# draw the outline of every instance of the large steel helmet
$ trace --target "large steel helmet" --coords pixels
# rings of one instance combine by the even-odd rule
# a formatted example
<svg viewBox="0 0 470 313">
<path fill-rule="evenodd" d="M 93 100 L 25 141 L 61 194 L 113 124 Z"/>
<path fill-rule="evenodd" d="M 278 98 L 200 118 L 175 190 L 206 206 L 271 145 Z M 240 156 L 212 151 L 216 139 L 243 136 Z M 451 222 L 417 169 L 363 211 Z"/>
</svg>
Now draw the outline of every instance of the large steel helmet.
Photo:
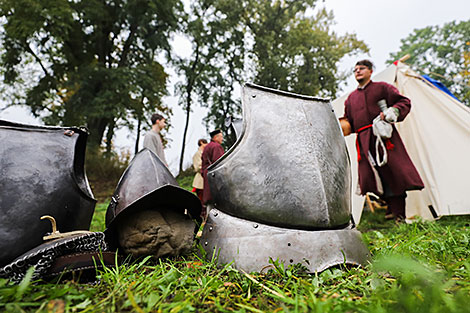
<svg viewBox="0 0 470 313">
<path fill-rule="evenodd" d="M 233 267 L 247 271 L 261 271 L 269 266 L 270 259 L 277 260 L 285 265 L 301 263 L 311 272 L 321 271 L 329 267 L 341 264 L 359 265 L 366 263 L 369 254 L 351 220 L 350 197 L 351 182 L 349 158 L 339 124 L 328 100 L 298 95 L 249 84 L 243 87 L 243 126 L 235 143 L 229 151 L 208 168 L 208 177 L 215 208 L 210 211 L 201 242 L 208 256 L 216 255 L 219 263 L 223 264 L 233 262 Z"/>
<path fill-rule="evenodd" d="M 96 202 L 88 183 L 84 170 L 84 163 L 87 134 L 86 130 L 79 128 L 36 126 L 26 125 L 0 120 L 0 239 L 0 266 L 3 266 L 27 251 L 43 243 L 43 237 L 50 229 L 50 224 L 46 221 L 39 220 L 44 215 L 51 215 L 56 219 L 61 231 L 66 232 L 76 230 L 88 230 L 90 225 Z"/>
<path fill-rule="evenodd" d="M 214 201 L 218 209 L 234 216 L 264 223 L 269 225 L 301 229 L 334 229 L 348 224 L 350 220 L 350 167 L 346 146 L 337 121 L 329 101 L 270 89 L 254 85 L 246 85 L 243 90 L 243 126 L 241 134 L 232 148 L 216 162 L 209 167 L 208 178 Z"/>
<path fill-rule="evenodd" d="M 186 211 L 191 217 L 195 218 L 199 217 L 201 210 L 201 203 L 197 196 L 190 192 L 178 186 L 178 183 L 166 166 L 155 153 L 147 149 L 144 149 L 137 153 L 121 177 L 106 213 L 106 239 L 112 245 L 117 245 L 116 241 L 115 226 L 118 221 L 138 211 L 160 208 L 184 213 Z"/>
</svg>

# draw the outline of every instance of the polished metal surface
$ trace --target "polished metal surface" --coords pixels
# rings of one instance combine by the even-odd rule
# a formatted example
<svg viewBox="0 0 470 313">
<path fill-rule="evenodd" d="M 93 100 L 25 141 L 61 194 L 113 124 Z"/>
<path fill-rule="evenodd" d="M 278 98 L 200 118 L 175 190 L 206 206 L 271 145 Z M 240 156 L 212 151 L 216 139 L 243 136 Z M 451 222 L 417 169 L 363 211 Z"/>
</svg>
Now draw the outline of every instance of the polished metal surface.
<svg viewBox="0 0 470 313">
<path fill-rule="evenodd" d="M 74 257 L 83 252 L 102 252 L 107 251 L 107 246 L 104 239 L 105 235 L 101 232 L 90 232 L 86 234 L 77 234 L 64 238 L 48 241 L 26 252 L 7 265 L 0 267 L 0 278 L 7 278 L 12 281 L 18 283 L 24 278 L 29 268 L 34 267 L 34 271 L 32 276 L 32 280 L 43 278 L 44 276 L 53 265 L 56 259 L 63 256 L 68 256 L 68 264 L 72 266 Z"/>
<path fill-rule="evenodd" d="M 260 272 L 271 268 L 270 259 L 287 265 L 302 263 L 311 273 L 322 271 L 333 266 L 344 264 L 351 265 L 365 265 L 370 257 L 368 250 L 362 241 L 360 232 L 355 229 L 351 225 L 343 229 L 314 231 L 287 229 L 267 225 L 234 217 L 213 208 L 209 214 L 200 242 L 207 254 L 208 260 L 216 255 L 218 264 L 227 264 L 234 261 L 233 267 L 249 272 Z"/>
<path fill-rule="evenodd" d="M 187 212 L 191 217 L 195 218 L 199 217 L 201 210 L 201 203 L 198 197 L 194 194 L 178 186 L 178 183 L 166 166 L 155 153 L 147 149 L 143 149 L 135 156 L 121 177 L 106 213 L 106 240 L 108 240 L 113 244 L 116 240 L 113 228 L 117 220 L 124 218 L 129 214 L 135 213 L 137 210 L 156 209 L 156 208 L 163 209 L 175 210 L 183 213 Z"/>
<path fill-rule="evenodd" d="M 46 221 L 41 221 L 40 217 L 44 215 L 51 215 L 56 219 L 61 231 L 88 230 L 96 203 L 88 183 L 84 170 L 84 164 L 87 133 L 84 129 L 76 128 L 37 126 L 27 125 L 0 120 L 0 239 L 0 266 L 7 264 L 23 253 L 43 243 L 43 237 L 50 229 L 50 223 Z"/>
<path fill-rule="evenodd" d="M 208 178 L 216 208 L 231 215 L 245 219 L 280 227 L 298 229 L 335 229 L 345 227 L 350 222 L 350 167 L 345 142 L 337 120 L 328 100 L 283 92 L 254 85 L 246 85 L 243 89 L 243 128 L 236 142 L 225 155 L 209 167 Z"/>
<path fill-rule="evenodd" d="M 235 138 L 238 139 L 241 135 L 243 128 L 243 120 L 241 119 L 234 118 L 230 116 L 231 117 L 226 118 L 225 123 L 225 127 L 231 130 L 229 131 L 234 134 Z"/>
</svg>

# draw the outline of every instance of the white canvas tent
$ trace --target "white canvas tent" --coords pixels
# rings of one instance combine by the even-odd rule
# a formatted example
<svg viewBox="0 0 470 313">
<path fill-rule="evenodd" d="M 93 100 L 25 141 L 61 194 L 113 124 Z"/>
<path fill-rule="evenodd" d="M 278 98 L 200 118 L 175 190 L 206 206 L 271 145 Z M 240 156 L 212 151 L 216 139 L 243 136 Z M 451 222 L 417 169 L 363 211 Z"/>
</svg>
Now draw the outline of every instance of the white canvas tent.
<svg viewBox="0 0 470 313">
<path fill-rule="evenodd" d="M 396 124 L 397 128 L 409 154 L 424 182 L 425 188 L 421 191 L 409 191 L 407 199 L 407 218 L 418 216 L 429 220 L 434 219 L 432 209 L 437 216 L 451 215 L 470 214 L 470 108 L 456 100 L 427 81 L 403 63 L 397 62 L 373 77 L 372 81 L 383 81 L 394 85 L 400 92 L 411 100 L 412 107 L 410 112 L 404 121 Z M 345 138 L 351 160 L 352 180 L 352 205 L 354 221 L 359 222 L 364 204 L 364 197 L 356 194 L 358 175 L 355 145 L 356 133 Z M 344 105 L 349 93 L 331 102 L 337 117 L 343 116 Z"/>
</svg>

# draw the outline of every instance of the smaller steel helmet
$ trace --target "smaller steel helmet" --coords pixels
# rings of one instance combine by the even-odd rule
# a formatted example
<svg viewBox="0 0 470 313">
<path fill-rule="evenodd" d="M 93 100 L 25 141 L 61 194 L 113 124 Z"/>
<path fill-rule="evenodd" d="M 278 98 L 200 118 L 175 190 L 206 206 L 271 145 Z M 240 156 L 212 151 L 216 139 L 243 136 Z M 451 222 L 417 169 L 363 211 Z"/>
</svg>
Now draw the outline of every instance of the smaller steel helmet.
<svg viewBox="0 0 470 313">
<path fill-rule="evenodd" d="M 178 211 L 182 213 L 187 213 L 190 217 L 195 218 L 199 217 L 201 212 L 202 206 L 198 197 L 194 194 L 180 187 L 175 179 L 167 167 L 160 159 L 157 155 L 148 149 L 144 149 L 137 153 L 123 174 L 120 179 L 107 209 L 106 218 L 106 241 L 113 247 L 117 246 L 116 224 L 125 217 L 138 211 L 158 208 Z"/>
</svg>

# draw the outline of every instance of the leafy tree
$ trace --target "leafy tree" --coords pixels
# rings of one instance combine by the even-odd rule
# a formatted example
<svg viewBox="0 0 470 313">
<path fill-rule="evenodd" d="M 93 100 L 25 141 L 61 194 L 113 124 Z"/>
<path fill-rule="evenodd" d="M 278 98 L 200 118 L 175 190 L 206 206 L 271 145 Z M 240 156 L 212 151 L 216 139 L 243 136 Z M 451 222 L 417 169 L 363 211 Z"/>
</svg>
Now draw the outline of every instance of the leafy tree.
<svg viewBox="0 0 470 313">
<path fill-rule="evenodd" d="M 337 66 L 342 57 L 363 51 L 368 52 L 368 47 L 353 34 L 339 36 L 330 29 L 334 21 L 332 13 L 320 8 L 313 16 L 316 0 L 299 1 L 293 0 L 224 0 L 216 2 L 224 6 L 223 15 L 225 21 L 230 24 L 229 28 L 238 32 L 232 31 L 232 36 L 219 41 L 225 54 L 217 54 L 217 62 L 224 64 L 223 71 L 213 73 L 214 77 L 209 102 L 209 112 L 205 120 L 207 124 L 222 127 L 226 116 L 237 115 L 241 112 L 240 102 L 233 99 L 233 90 L 243 82 L 248 81 L 268 87 L 309 95 L 326 96 L 335 96 L 339 82 L 346 77 L 347 73 L 339 73 Z"/>
<path fill-rule="evenodd" d="M 0 61 L 4 82 L 23 92 L 15 93 L 16 98 L 9 98 L 10 104 L 26 104 L 35 116 L 41 117 L 46 124 L 85 125 L 90 129 L 90 145 L 99 147 L 106 131 L 107 145 L 109 152 L 115 127 L 120 123 L 132 127 L 132 117 L 141 121 L 147 112 L 157 110 L 166 112 L 166 108 L 161 103 L 162 96 L 166 94 L 166 84 L 167 76 L 161 64 L 156 61 L 157 53 L 170 50 L 168 38 L 177 27 L 178 15 L 181 5 L 180 0 L 72 0 L 1 0 L 0 9 L 4 30 L 0 38 L 3 49 Z"/>
<path fill-rule="evenodd" d="M 243 67 L 243 30 L 239 25 L 239 19 L 233 13 L 235 2 L 223 0 L 202 0 L 192 2 L 184 26 L 184 34 L 191 44 L 191 52 L 189 57 L 175 58 L 174 63 L 177 69 L 177 73 L 181 75 L 183 80 L 176 84 L 176 93 L 180 96 L 179 101 L 186 113 L 186 121 L 183 136 L 183 141 L 179 167 L 179 172 L 183 171 L 183 162 L 187 132 L 189 124 L 191 110 L 195 100 L 202 106 L 211 108 L 206 122 L 212 121 L 216 125 L 220 127 L 223 123 L 223 119 L 217 113 L 219 108 L 225 109 L 225 115 L 233 111 L 236 103 L 233 99 L 234 83 L 240 80 Z"/>
<path fill-rule="evenodd" d="M 247 68 L 245 64 L 246 55 L 250 48 L 247 42 L 247 35 L 246 26 L 241 18 L 244 13 L 244 9 L 240 2 L 229 0 L 222 0 L 218 2 L 218 8 L 222 15 L 221 24 L 226 31 L 219 34 L 217 41 L 219 50 L 218 56 L 218 61 L 223 64 L 214 74 L 212 82 L 212 87 L 209 104 L 209 112 L 205 119 L 206 125 L 211 125 L 215 128 L 224 128 L 225 119 L 229 116 L 238 116 L 241 112 L 241 99 L 234 99 L 234 94 L 236 90 L 243 82 L 247 80 Z"/>
<path fill-rule="evenodd" d="M 335 96 L 339 82 L 346 77 L 344 73 L 338 73 L 337 65 L 342 57 L 362 51 L 367 53 L 368 49 L 363 42 L 358 40 L 355 35 L 351 34 L 340 36 L 329 29 L 335 20 L 332 12 L 328 12 L 324 9 L 319 9 L 313 17 L 309 12 L 313 12 L 316 0 L 301 1 L 289 0 L 274 0 L 270 1 L 246 0 L 243 1 L 245 9 L 245 22 L 254 41 L 250 54 L 254 66 L 253 79 L 255 83 L 269 87 L 308 95 L 329 96 Z"/>
<path fill-rule="evenodd" d="M 470 59 L 470 20 L 459 22 L 454 21 L 447 23 L 442 26 L 430 26 L 420 29 L 416 29 L 407 37 L 401 40 L 401 45 L 398 52 L 392 53 L 388 62 L 391 63 L 407 53 L 411 56 L 407 61 L 410 65 L 425 74 L 435 79 L 440 81 L 464 103 L 470 106 L 470 77 L 469 73 Z"/>
</svg>

